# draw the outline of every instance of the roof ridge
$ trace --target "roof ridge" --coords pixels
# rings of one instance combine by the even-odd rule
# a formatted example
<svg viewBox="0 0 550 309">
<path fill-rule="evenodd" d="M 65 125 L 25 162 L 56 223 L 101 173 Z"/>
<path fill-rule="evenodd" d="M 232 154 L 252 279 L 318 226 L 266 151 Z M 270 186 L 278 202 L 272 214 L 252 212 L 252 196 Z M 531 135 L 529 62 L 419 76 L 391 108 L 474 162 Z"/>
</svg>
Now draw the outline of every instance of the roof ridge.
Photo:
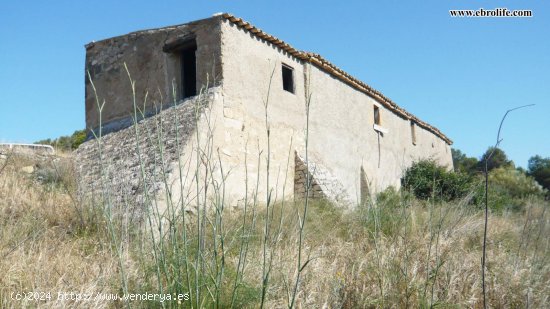
<svg viewBox="0 0 550 309">
<path fill-rule="evenodd" d="M 305 61 L 314 65 L 360 91 L 370 96 L 390 110 L 398 115 L 411 121 L 433 133 L 445 141 L 450 146 L 453 142 L 448 137 L 435 127 L 423 121 L 411 113 L 402 108 L 393 101 L 374 88 L 349 74 L 324 58 L 320 54 L 298 50 L 282 40 L 265 32 L 246 21 L 229 13 L 221 13 L 222 18 L 250 32 L 256 36 L 273 44 L 297 58 L 301 60 Z"/>
</svg>

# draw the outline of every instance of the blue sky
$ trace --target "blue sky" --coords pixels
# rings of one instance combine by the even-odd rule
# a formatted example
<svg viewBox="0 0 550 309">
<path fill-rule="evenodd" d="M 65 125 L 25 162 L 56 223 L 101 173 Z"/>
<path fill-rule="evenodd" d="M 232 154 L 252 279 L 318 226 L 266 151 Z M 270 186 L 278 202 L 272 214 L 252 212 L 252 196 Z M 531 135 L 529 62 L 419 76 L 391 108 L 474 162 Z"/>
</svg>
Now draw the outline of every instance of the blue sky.
<svg viewBox="0 0 550 309">
<path fill-rule="evenodd" d="M 84 44 L 137 30 L 172 25 L 207 17 L 217 12 L 231 12 L 300 49 L 319 53 L 341 68 L 380 91 L 413 114 L 439 128 L 455 142 L 453 146 L 472 156 L 480 156 L 488 146 L 494 144 L 500 119 L 507 109 L 520 105 L 535 103 L 535 107 L 514 112 L 506 119 L 501 147 L 517 165 L 526 166 L 529 157 L 536 154 L 550 157 L 550 9 L 548 1 L 482 1 L 478 0 L 436 1 L 259 1 L 92 1 L 59 0 L 45 1 L 15 1 L 3 0 L 0 6 L 0 141 L 29 142 L 71 134 L 74 130 L 84 128 Z M 450 18 L 448 9 L 492 9 L 498 7 L 533 10 L 533 18 Z"/>
</svg>

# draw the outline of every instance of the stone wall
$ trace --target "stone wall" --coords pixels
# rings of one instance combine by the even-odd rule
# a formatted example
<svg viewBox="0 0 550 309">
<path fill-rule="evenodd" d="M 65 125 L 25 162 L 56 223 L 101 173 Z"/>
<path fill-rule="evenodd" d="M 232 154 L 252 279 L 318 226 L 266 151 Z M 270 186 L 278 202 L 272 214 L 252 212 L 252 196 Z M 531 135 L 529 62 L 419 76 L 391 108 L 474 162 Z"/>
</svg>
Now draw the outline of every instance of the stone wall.
<svg viewBox="0 0 550 309">
<path fill-rule="evenodd" d="M 127 73 L 126 66 L 135 84 L 135 94 L 140 108 L 148 112 L 155 111 L 155 105 L 169 105 L 173 100 L 174 89 L 177 97 L 181 92 L 179 80 L 181 73 L 177 70 L 181 65 L 177 54 L 162 50 L 164 46 L 179 39 L 194 37 L 197 43 L 196 58 L 197 63 L 196 86 L 197 90 L 207 86 L 211 87 L 217 86 L 221 80 L 220 35 L 220 17 L 210 18 L 176 26 L 140 31 L 91 43 L 86 46 L 85 88 L 86 124 L 87 129 L 96 129 L 99 125 L 99 111 L 95 93 L 89 78 L 90 77 L 96 89 L 100 104 L 105 102 L 102 112 L 102 125 L 105 130 L 115 131 L 132 124 L 127 117 L 133 113 L 133 99 L 132 86 Z"/>
<path fill-rule="evenodd" d="M 339 180 L 335 177 L 325 168 L 321 164 L 314 162 L 310 159 L 308 165 L 306 160 L 297 153 L 295 153 L 294 189 L 295 198 L 301 199 L 305 197 L 307 191 L 309 193 L 309 197 L 316 199 L 324 199 L 334 203 L 339 206 L 344 206 L 348 207 L 353 205 L 353 201 Z M 307 179 L 309 176 L 309 190 L 307 190 Z"/>
<path fill-rule="evenodd" d="M 136 215 L 149 197 L 149 204 L 156 204 L 157 198 L 166 192 L 166 182 L 172 175 L 177 167 L 174 163 L 178 161 L 184 153 L 197 128 L 197 121 L 203 113 L 204 108 L 210 103 L 218 88 L 211 88 L 208 94 L 195 97 L 185 101 L 181 104 L 160 111 L 157 115 L 140 120 L 137 124 L 122 130 L 83 143 L 75 152 L 75 164 L 79 179 L 79 191 L 81 195 L 95 200 L 99 204 L 109 203 L 116 207 L 129 207 Z"/>
</svg>

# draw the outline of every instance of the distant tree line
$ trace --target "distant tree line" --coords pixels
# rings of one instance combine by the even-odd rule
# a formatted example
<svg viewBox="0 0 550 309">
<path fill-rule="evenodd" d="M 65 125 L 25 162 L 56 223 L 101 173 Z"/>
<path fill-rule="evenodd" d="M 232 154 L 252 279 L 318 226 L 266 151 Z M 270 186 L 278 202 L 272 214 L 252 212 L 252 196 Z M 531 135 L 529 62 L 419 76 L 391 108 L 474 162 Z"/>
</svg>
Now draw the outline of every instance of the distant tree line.
<svg viewBox="0 0 550 309">
<path fill-rule="evenodd" d="M 550 157 L 543 158 L 542 156 L 538 155 L 532 156 L 528 162 L 528 169 L 526 170 L 520 167 L 516 168 L 513 161 L 508 159 L 508 157 L 502 149 L 490 147 L 484 153 L 479 160 L 474 157 L 469 157 L 457 149 L 452 148 L 452 155 L 455 171 L 473 175 L 478 174 L 484 171 L 486 161 L 490 154 L 494 151 L 493 155 L 487 163 L 488 171 L 490 172 L 498 168 L 505 169 L 515 169 L 529 177 L 533 177 L 541 186 L 547 190 L 550 190 Z"/>
<path fill-rule="evenodd" d="M 454 171 L 439 165 L 434 160 L 423 160 L 416 162 L 405 172 L 402 184 L 405 189 L 421 200 L 437 200 L 448 201 L 466 198 L 470 204 L 481 206 L 484 199 L 484 170 L 487 163 L 489 182 L 489 206 L 494 210 L 523 210 L 528 198 L 550 198 L 550 158 L 544 158 L 538 155 L 534 156 L 529 159 L 528 169 L 516 168 L 513 161 L 509 159 L 502 149 L 490 147 L 480 158 L 469 157 L 457 149 L 452 149 L 452 154 L 454 166 Z"/>
<path fill-rule="evenodd" d="M 77 149 L 86 139 L 86 130 L 84 129 L 82 130 L 77 130 L 71 135 L 67 136 L 63 136 L 53 139 L 46 139 L 35 142 L 35 144 L 41 144 L 50 145 L 58 150 L 65 151 L 71 151 Z"/>
<path fill-rule="evenodd" d="M 528 169 L 527 173 L 535 179 L 538 183 L 542 185 L 545 189 L 550 190 L 550 157 L 543 158 L 537 155 L 530 158 L 528 162 Z"/>
</svg>

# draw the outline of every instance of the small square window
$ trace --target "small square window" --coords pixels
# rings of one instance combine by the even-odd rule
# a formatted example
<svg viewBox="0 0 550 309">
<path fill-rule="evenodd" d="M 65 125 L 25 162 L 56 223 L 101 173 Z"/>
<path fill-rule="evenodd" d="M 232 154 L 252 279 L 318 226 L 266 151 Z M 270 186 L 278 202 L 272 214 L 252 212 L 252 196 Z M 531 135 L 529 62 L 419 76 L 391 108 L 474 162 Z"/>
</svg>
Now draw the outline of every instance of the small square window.
<svg viewBox="0 0 550 309">
<path fill-rule="evenodd" d="M 293 72 L 293 68 L 287 65 L 283 64 L 282 65 L 282 73 L 283 89 L 289 92 L 294 93 L 294 85 Z"/>
<path fill-rule="evenodd" d="M 381 121 L 380 108 L 376 105 L 374 105 L 374 114 L 373 112 L 374 118 L 374 124 L 377 125 L 381 125 Z"/>
</svg>

